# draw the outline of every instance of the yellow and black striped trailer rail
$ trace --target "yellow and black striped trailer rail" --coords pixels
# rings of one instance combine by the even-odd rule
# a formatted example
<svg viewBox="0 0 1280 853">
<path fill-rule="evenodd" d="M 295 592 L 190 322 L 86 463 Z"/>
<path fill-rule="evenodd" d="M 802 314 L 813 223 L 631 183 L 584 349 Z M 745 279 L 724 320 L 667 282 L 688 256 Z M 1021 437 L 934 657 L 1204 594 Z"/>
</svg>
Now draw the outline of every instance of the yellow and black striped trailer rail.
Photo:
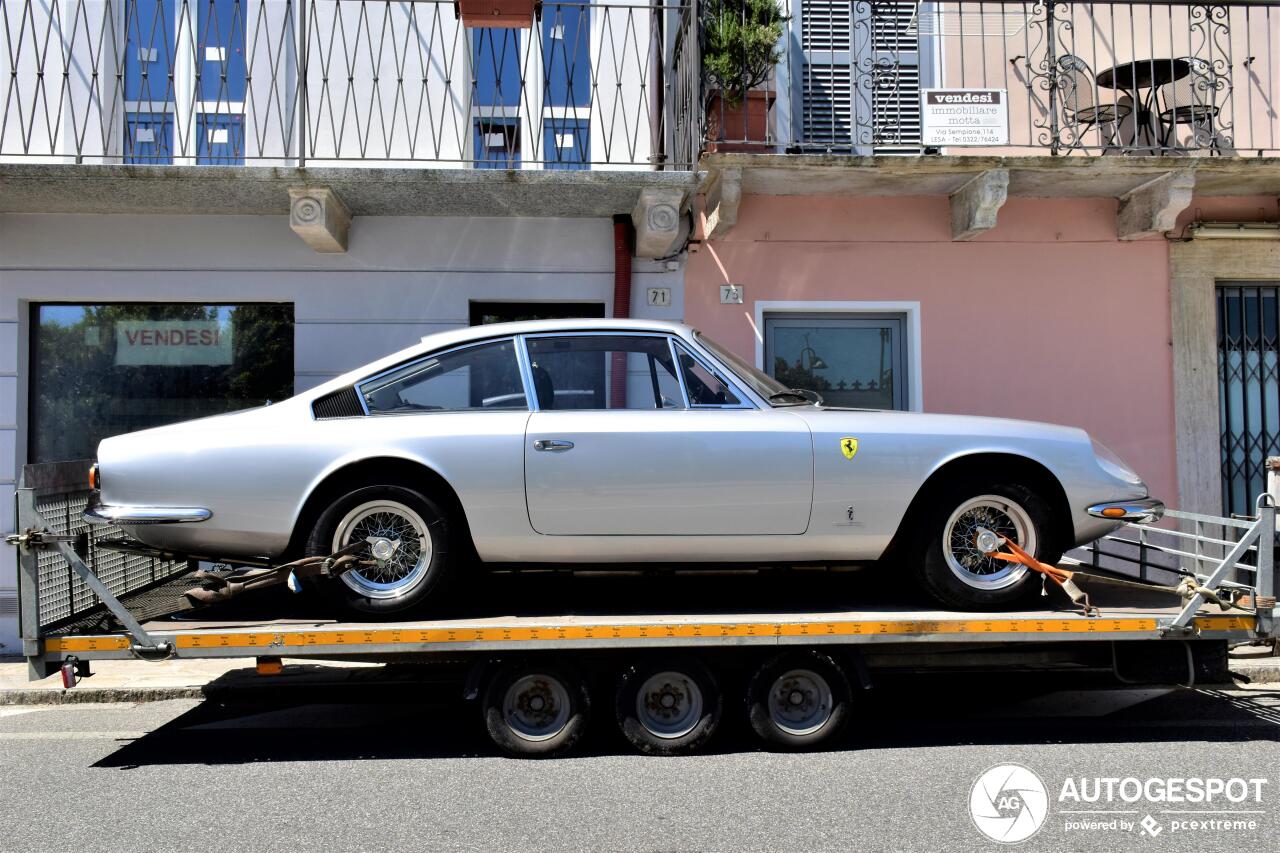
<svg viewBox="0 0 1280 853">
<path fill-rule="evenodd" d="M 194 658 L 276 656 L 330 658 L 414 654 L 675 647 L 790 646 L 897 644 L 1029 643 L 1138 640 L 1246 640 L 1256 636 L 1256 619 L 1251 615 L 1209 614 L 1196 617 L 1189 631 L 1168 631 L 1176 610 L 1115 613 L 1092 617 L 1068 613 L 1023 613 L 976 617 L 972 614 L 937 612 L 893 612 L 777 616 L 697 615 L 605 617 L 510 617 L 472 621 L 451 620 L 407 623 L 256 624 L 245 628 L 207 624 L 173 628 L 152 623 L 146 626 L 153 639 L 169 645 L 171 658 Z M 133 644 L 128 634 L 45 636 L 41 653 L 46 662 L 131 657 Z"/>
</svg>

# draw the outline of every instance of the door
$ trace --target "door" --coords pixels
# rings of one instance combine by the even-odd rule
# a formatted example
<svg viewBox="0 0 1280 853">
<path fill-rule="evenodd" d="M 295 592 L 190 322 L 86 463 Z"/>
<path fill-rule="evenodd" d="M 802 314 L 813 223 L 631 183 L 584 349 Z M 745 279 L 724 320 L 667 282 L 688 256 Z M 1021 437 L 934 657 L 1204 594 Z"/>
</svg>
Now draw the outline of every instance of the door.
<svg viewBox="0 0 1280 853">
<path fill-rule="evenodd" d="M 538 533 L 553 535 L 718 535 L 801 534 L 807 528 L 812 496 L 812 448 L 807 424 L 787 410 L 757 410 L 731 382 L 693 354 L 678 348 L 664 335 L 582 334 L 527 337 L 528 357 L 539 410 L 530 417 L 525 438 L 526 496 L 531 524 Z"/>
<path fill-rule="evenodd" d="M 1220 284 L 1217 289 L 1218 366 L 1223 506 L 1227 513 L 1250 514 L 1258 497 L 1266 488 L 1265 460 L 1280 453 L 1280 282 L 1234 282 Z"/>
</svg>

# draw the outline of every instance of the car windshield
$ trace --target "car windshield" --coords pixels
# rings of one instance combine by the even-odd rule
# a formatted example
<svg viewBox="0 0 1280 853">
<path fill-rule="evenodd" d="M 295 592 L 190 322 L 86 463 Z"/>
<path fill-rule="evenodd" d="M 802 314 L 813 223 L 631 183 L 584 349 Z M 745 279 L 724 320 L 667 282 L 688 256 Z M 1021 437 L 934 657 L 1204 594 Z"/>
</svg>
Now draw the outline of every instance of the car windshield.
<svg viewBox="0 0 1280 853">
<path fill-rule="evenodd" d="M 732 370 L 734 374 L 758 394 L 775 406 L 806 404 L 810 401 L 734 354 L 702 333 L 695 331 L 695 337 L 699 343 L 711 352 L 723 363 Z"/>
</svg>

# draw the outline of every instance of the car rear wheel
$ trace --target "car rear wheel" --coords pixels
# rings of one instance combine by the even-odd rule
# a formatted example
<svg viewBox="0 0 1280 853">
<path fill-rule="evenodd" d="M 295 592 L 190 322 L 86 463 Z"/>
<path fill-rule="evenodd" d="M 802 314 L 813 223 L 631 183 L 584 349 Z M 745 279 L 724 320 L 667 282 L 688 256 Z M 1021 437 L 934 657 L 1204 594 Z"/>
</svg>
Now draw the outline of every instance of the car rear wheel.
<svg viewBox="0 0 1280 853">
<path fill-rule="evenodd" d="M 337 500 L 322 514 L 310 536 L 306 548 L 307 555 L 327 555 L 358 541 L 365 541 L 369 547 L 360 555 L 373 563 L 347 572 L 330 588 L 349 609 L 366 614 L 387 614 L 405 611 L 440 593 L 449 568 L 449 528 L 447 516 L 438 505 L 417 491 L 399 486 L 370 486 L 353 490 Z"/>
<path fill-rule="evenodd" d="M 1044 563 L 1056 563 L 1063 551 L 1048 502 L 1031 489 L 1017 483 L 999 482 L 966 487 L 953 487 L 937 498 L 925 514 L 920 540 L 924 549 L 917 563 L 922 587 L 943 606 L 964 609 L 989 609 L 1013 605 L 1030 597 L 1038 589 L 1041 575 L 1023 565 L 1004 561 L 982 551 L 977 540 L 980 531 L 989 530 L 1012 541 Z"/>
</svg>

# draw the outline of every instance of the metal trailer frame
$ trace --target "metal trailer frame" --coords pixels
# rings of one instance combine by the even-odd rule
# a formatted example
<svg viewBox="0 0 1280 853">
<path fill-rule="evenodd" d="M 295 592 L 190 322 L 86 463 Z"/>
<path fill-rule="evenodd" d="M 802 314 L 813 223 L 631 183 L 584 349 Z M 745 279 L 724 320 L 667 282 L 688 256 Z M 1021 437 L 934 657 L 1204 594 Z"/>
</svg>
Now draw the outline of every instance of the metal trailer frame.
<svg viewBox="0 0 1280 853">
<path fill-rule="evenodd" d="M 1274 639 L 1276 504 L 1271 494 L 1259 497 L 1256 517 L 1246 521 L 1170 511 L 1167 516 L 1190 530 L 1129 526 L 1092 546 L 1093 565 L 1112 543 L 1138 547 L 1143 570 L 1150 556 L 1189 562 L 1182 609 L 1146 610 L 1125 608 L 1097 617 L 1054 611 L 989 614 L 894 609 L 761 615 L 711 612 L 693 615 L 644 614 L 602 617 L 569 616 L 417 621 L 397 623 L 276 624 L 268 627 L 193 626 L 158 629 L 141 624 L 72 548 L 73 536 L 54 534 L 37 509 L 35 489 L 23 487 L 16 492 L 18 531 L 5 539 L 20 550 L 19 599 L 23 647 L 32 680 L 45 677 L 68 663 L 81 664 L 92 659 L 229 658 L 233 657 L 358 658 L 466 653 L 508 653 L 551 650 L 799 646 L 823 647 L 919 643 L 936 650 L 939 645 L 1111 641 L 1222 640 L 1240 642 Z M 48 634 L 39 623 L 38 553 L 53 548 L 125 628 L 120 634 Z M 1217 595 L 1240 602 L 1230 610 L 1204 612 L 1204 605 Z M 1211 524 L 1241 532 L 1239 540 L 1208 535 L 1205 531 Z M 1172 546 L 1155 542 L 1161 535 L 1173 538 Z M 1239 580 L 1242 573 L 1252 574 L 1252 583 Z"/>
</svg>

